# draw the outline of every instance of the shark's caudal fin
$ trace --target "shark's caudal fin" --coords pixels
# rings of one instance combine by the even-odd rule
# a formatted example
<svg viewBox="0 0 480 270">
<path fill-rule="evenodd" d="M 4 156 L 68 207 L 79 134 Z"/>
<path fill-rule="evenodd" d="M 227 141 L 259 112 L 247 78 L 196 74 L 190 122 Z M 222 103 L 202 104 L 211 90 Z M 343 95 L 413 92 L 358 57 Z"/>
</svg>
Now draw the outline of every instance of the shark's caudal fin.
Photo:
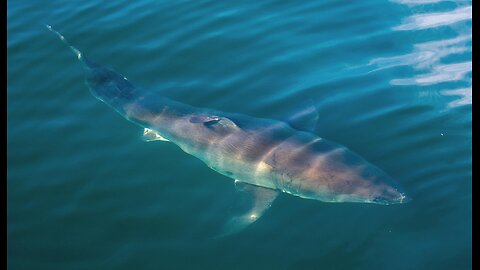
<svg viewBox="0 0 480 270">
<path fill-rule="evenodd" d="M 83 64 L 85 68 L 92 68 L 97 64 L 95 64 L 87 59 L 82 53 L 80 50 L 70 44 L 66 38 L 61 34 L 52 28 L 52 26 L 45 24 L 46 28 L 53 33 L 57 35 L 62 42 L 68 46 L 71 50 Z"/>
</svg>

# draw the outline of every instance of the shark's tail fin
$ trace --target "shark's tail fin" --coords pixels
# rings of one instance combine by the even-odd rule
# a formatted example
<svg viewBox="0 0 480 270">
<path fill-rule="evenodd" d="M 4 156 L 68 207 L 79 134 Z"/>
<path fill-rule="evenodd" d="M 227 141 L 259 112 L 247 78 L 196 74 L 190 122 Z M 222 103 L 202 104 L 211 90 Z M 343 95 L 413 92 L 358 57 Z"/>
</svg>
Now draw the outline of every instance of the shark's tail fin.
<svg viewBox="0 0 480 270">
<path fill-rule="evenodd" d="M 70 44 L 64 36 L 52 28 L 52 26 L 45 24 L 46 28 L 58 36 L 61 41 L 66 44 L 77 57 L 82 63 L 87 68 L 92 68 L 96 65 L 94 63 L 90 61 L 84 56 L 80 50 Z"/>
</svg>

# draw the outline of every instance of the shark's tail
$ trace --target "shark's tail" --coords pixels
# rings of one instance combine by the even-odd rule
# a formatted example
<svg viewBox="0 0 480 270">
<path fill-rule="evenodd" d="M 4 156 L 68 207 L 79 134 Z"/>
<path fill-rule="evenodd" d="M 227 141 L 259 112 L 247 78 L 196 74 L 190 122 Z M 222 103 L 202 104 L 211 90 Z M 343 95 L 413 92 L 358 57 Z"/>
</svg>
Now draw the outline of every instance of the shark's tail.
<svg viewBox="0 0 480 270">
<path fill-rule="evenodd" d="M 66 38 L 61 34 L 52 28 L 52 26 L 45 24 L 46 28 L 50 31 L 57 35 L 62 42 L 66 44 L 77 57 L 84 66 L 86 68 L 92 68 L 96 65 L 94 63 L 90 61 L 84 56 L 80 50 L 70 44 Z"/>
<path fill-rule="evenodd" d="M 83 56 L 81 52 L 75 47 L 70 44 L 63 35 L 58 32 L 52 28 L 52 26 L 45 24 L 46 28 L 58 36 L 62 42 L 64 42 L 72 51 L 76 55 L 78 59 L 82 61 Z"/>
</svg>

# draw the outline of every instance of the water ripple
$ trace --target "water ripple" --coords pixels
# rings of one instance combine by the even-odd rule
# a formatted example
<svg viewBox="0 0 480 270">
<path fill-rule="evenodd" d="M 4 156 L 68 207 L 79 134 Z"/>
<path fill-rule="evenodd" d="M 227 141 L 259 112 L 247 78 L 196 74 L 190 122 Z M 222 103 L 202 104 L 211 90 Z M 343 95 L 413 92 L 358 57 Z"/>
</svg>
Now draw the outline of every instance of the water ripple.
<svg viewBox="0 0 480 270">
<path fill-rule="evenodd" d="M 414 44 L 413 52 L 402 55 L 376 58 L 371 60 L 369 65 L 378 67 L 373 70 L 376 71 L 404 66 L 412 67 L 417 72 L 411 78 L 396 78 L 389 81 L 393 85 L 406 85 L 429 86 L 448 83 L 453 83 L 458 85 L 458 92 L 449 85 L 450 90 L 438 93 L 445 95 L 450 95 L 454 92 L 456 96 L 460 96 L 460 100 L 447 102 L 447 107 L 453 107 L 471 104 L 471 77 L 472 69 L 471 52 L 472 36 L 471 31 L 472 9 L 471 4 L 465 6 L 466 1 L 458 1 L 459 7 L 453 9 L 448 11 L 413 14 L 405 19 L 401 24 L 393 28 L 395 31 L 409 31 L 414 34 L 418 32 L 427 30 L 436 31 L 441 27 L 447 27 L 455 33 L 455 37 L 444 39 L 425 41 Z M 429 4 L 437 4 L 444 1 L 395 1 L 402 4 L 418 6 Z M 457 58 L 467 60 L 460 62 L 452 62 L 448 60 L 453 56 L 458 56 Z M 467 24 L 459 27 L 455 24 L 465 21 Z M 419 95 L 425 96 L 425 91 Z"/>
<path fill-rule="evenodd" d="M 214 1 L 60 1 L 8 0 L 7 5 L 7 169 L 8 269 L 116 269 L 120 268 L 165 269 L 277 269 L 422 269 L 427 265 L 433 269 L 468 269 L 471 256 L 471 189 L 472 13 L 471 1 L 438 0 Z M 65 46 L 43 27 L 43 23 L 51 24 L 91 58 L 125 75 L 137 85 L 192 105 L 282 120 L 307 99 L 311 99 L 319 112 L 319 121 L 314 132 L 324 138 L 343 144 L 387 172 L 404 187 L 413 198 L 413 203 L 388 207 L 365 204 L 329 204 L 281 194 L 264 216 L 243 232 L 226 239 L 212 239 L 230 215 L 238 198 L 232 180 L 209 169 L 199 160 L 184 153 L 173 144 L 141 141 L 142 129 L 120 117 L 89 94 L 79 64 Z"/>
</svg>

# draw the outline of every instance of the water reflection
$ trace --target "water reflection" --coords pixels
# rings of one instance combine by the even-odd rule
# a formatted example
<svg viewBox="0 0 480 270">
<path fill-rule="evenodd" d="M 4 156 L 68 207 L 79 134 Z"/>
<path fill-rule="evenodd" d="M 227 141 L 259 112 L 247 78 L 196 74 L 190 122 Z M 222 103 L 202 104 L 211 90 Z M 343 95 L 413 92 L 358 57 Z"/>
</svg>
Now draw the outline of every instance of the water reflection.
<svg viewBox="0 0 480 270">
<path fill-rule="evenodd" d="M 451 64 L 441 64 L 433 66 L 430 73 L 419 75 L 413 78 L 401 79 L 397 79 L 391 80 L 391 84 L 398 85 L 408 85 L 412 84 L 421 85 L 431 85 L 444 82 L 455 81 L 459 81 L 464 79 L 468 73 L 472 71 L 472 61 L 459 63 Z"/>
<path fill-rule="evenodd" d="M 442 91 L 442 94 L 452 96 L 459 96 L 460 98 L 450 102 L 448 105 L 450 107 L 460 106 L 463 105 L 472 104 L 472 89 L 471 87 L 469 88 L 465 88 L 450 90 L 446 90 Z"/>
<path fill-rule="evenodd" d="M 378 65 L 380 69 L 388 68 L 396 66 L 407 65 L 412 66 L 416 69 L 429 69 L 439 64 L 441 59 L 449 55 L 462 53 L 471 50 L 467 44 L 467 42 L 471 42 L 472 36 L 470 35 L 464 35 L 455 38 L 438 41 L 434 41 L 416 44 L 414 46 L 414 52 L 409 54 L 399 56 L 384 58 L 378 58 L 371 61 L 370 64 L 374 64 Z"/>
<path fill-rule="evenodd" d="M 448 103 L 449 107 L 471 104 L 472 100 L 471 74 L 472 70 L 471 52 L 472 36 L 471 31 L 472 9 L 471 2 L 463 1 L 456 1 L 457 6 L 449 11 L 426 13 L 421 5 L 431 5 L 446 1 L 430 0 L 397 0 L 396 3 L 403 4 L 410 7 L 415 6 L 415 10 L 422 10 L 421 13 L 413 14 L 405 19 L 401 24 L 392 29 L 401 32 L 409 31 L 415 34 L 426 30 L 434 34 L 438 31 L 457 34 L 446 39 L 427 41 L 422 41 L 414 45 L 413 52 L 398 56 L 377 58 L 370 61 L 370 65 L 376 66 L 376 70 L 391 68 L 399 66 L 412 66 L 415 72 L 411 78 L 397 78 L 390 81 L 391 85 L 407 85 L 430 86 L 442 83 L 459 84 L 458 88 L 448 89 L 439 93 L 443 95 L 458 96 L 458 100 Z M 425 32 L 421 32 L 421 38 L 425 38 Z"/>
<path fill-rule="evenodd" d="M 416 30 L 436 27 L 453 24 L 460 21 L 468 20 L 472 20 L 472 9 L 471 5 L 466 7 L 460 7 L 451 11 L 445 12 L 416 14 L 409 17 L 400 26 L 393 28 L 396 30 Z"/>
<path fill-rule="evenodd" d="M 461 1 L 459 0 L 455 1 L 451 0 L 395 0 L 394 2 L 400 3 L 402 4 L 409 5 L 413 6 L 414 5 L 426 4 L 442 2 L 448 2 L 450 1 L 459 3 L 466 2 L 470 2 L 467 0 Z"/>
</svg>

